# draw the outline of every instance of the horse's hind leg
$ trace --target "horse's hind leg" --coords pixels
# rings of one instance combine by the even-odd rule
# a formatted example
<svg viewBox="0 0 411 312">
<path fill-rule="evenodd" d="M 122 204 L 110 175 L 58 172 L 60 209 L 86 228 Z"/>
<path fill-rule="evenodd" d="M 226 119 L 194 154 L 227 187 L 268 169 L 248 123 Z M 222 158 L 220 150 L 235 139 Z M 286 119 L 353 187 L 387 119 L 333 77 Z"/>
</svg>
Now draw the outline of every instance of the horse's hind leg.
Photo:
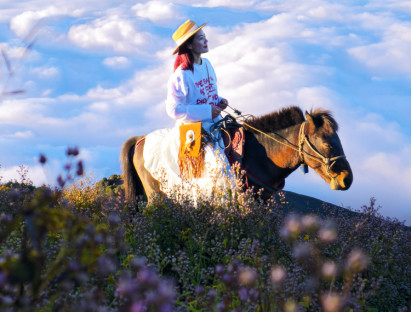
<svg viewBox="0 0 411 312">
<path fill-rule="evenodd" d="M 145 169 L 144 164 L 144 160 L 143 155 L 144 145 L 145 141 L 143 140 L 136 146 L 133 161 L 137 173 L 143 185 L 144 190 L 147 197 L 148 204 L 150 203 L 154 196 L 161 193 L 160 188 L 159 182 L 153 178 L 151 174 Z"/>
</svg>

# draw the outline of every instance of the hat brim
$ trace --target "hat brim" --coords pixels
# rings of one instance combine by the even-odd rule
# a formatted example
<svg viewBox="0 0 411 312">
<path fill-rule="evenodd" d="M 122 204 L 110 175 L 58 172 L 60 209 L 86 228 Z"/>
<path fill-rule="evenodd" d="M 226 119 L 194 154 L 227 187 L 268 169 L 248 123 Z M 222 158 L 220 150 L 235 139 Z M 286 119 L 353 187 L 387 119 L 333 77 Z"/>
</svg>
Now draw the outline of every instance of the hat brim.
<svg viewBox="0 0 411 312">
<path fill-rule="evenodd" d="M 175 49 L 172 54 L 173 55 L 175 55 L 178 51 L 181 45 L 183 44 L 191 37 L 206 25 L 209 22 L 206 22 L 193 31 L 193 32 L 185 34 L 180 40 L 182 41 L 179 44 Z"/>
</svg>

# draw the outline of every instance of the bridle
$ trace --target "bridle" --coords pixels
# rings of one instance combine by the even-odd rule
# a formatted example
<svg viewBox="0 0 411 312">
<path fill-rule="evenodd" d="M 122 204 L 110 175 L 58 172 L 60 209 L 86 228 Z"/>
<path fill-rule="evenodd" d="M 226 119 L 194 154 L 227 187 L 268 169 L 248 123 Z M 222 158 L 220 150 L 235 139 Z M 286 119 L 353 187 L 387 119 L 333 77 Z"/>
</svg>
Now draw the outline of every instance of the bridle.
<svg viewBox="0 0 411 312">
<path fill-rule="evenodd" d="M 323 164 L 326 168 L 327 174 L 331 179 L 335 179 L 338 176 L 332 174 L 331 169 L 335 164 L 337 160 L 347 158 L 344 154 L 337 156 L 329 158 L 320 153 L 314 145 L 310 142 L 309 138 L 305 133 L 305 125 L 308 123 L 305 120 L 301 125 L 299 130 L 298 141 L 298 146 L 295 145 L 287 141 L 283 141 L 286 140 L 278 134 L 274 132 L 273 134 L 282 138 L 282 141 L 260 130 L 255 128 L 247 123 L 243 120 L 240 122 L 245 126 L 254 130 L 273 140 L 290 148 L 298 152 L 301 164 L 305 165 L 306 163 L 304 158 L 306 157 L 317 160 Z M 316 155 L 312 155 L 304 150 L 304 146 L 305 142 Z M 230 114 L 229 116 L 236 120 L 238 119 Z"/>
<path fill-rule="evenodd" d="M 333 179 L 338 176 L 332 176 L 331 169 L 334 165 L 338 159 L 347 158 L 344 154 L 330 158 L 323 156 L 315 147 L 309 140 L 308 136 L 305 133 L 305 126 L 308 121 L 304 121 L 300 127 L 298 141 L 298 151 L 300 159 L 302 164 L 305 164 L 304 156 L 307 156 L 313 159 L 315 159 L 321 162 L 325 165 L 329 177 Z M 313 156 L 305 151 L 303 149 L 305 142 L 317 156 Z"/>
</svg>

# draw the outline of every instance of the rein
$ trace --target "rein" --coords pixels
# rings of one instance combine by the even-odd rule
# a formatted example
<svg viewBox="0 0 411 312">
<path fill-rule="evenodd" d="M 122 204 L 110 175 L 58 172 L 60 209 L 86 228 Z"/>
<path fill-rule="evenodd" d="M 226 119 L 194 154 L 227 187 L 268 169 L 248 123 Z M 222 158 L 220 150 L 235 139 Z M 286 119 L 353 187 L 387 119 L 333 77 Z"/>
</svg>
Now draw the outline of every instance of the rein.
<svg viewBox="0 0 411 312">
<path fill-rule="evenodd" d="M 322 155 L 309 140 L 308 136 L 305 133 L 305 126 L 307 122 L 306 120 L 301 124 L 298 137 L 298 146 L 295 145 L 287 141 L 282 141 L 256 128 L 241 120 L 242 124 L 267 137 L 298 152 L 300 159 L 302 164 L 305 164 L 304 156 L 314 159 L 321 162 L 325 165 L 328 174 L 331 178 L 335 178 L 330 171 L 331 169 L 338 159 L 346 158 L 345 154 L 330 158 L 329 158 Z M 317 156 L 312 155 L 305 151 L 304 151 L 303 147 L 305 142 Z M 241 116 L 241 112 L 230 107 L 232 109 L 237 113 L 240 113 Z M 229 114 L 233 118 L 237 121 L 237 118 Z M 272 133 L 278 136 L 282 137 L 275 132 Z"/>
</svg>

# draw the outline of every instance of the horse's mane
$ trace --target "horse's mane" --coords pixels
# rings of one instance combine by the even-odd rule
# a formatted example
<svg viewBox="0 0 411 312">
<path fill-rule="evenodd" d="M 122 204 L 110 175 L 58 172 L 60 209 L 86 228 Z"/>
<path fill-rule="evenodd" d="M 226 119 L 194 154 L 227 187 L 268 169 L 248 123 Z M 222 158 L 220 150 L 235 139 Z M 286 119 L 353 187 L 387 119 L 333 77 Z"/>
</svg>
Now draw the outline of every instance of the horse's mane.
<svg viewBox="0 0 411 312">
<path fill-rule="evenodd" d="M 258 130 L 265 132 L 273 132 L 303 123 L 305 120 L 304 114 L 300 108 L 296 106 L 290 106 L 271 113 L 256 117 L 249 118 L 245 121 Z M 321 126 L 323 133 L 332 133 L 338 131 L 338 125 L 337 123 L 329 111 L 319 108 L 318 109 L 309 111 L 317 128 Z"/>
<path fill-rule="evenodd" d="M 246 122 L 255 128 L 261 131 L 266 132 L 272 132 L 290 127 L 296 125 L 300 124 L 305 121 L 304 115 L 301 109 L 295 106 L 290 106 L 271 113 L 257 117 L 247 118 Z"/>
<path fill-rule="evenodd" d="M 338 124 L 331 114 L 330 111 L 319 108 L 315 110 L 315 111 L 311 110 L 310 114 L 313 118 L 314 124 L 315 124 L 317 128 L 321 127 L 323 133 L 327 135 L 327 134 L 331 134 L 338 131 Z"/>
</svg>

